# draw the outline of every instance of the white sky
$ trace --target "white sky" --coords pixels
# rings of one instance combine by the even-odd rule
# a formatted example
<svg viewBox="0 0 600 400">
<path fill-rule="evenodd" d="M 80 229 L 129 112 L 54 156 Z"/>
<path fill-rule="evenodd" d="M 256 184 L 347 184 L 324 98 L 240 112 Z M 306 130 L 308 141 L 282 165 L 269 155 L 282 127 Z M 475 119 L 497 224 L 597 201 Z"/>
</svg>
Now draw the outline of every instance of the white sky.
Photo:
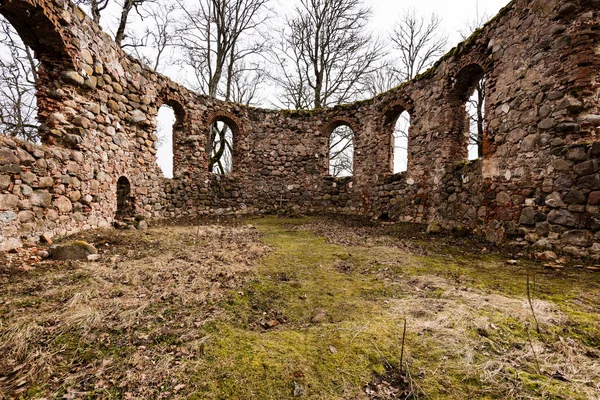
<svg viewBox="0 0 600 400">
<path fill-rule="evenodd" d="M 395 23 L 404 12 L 409 9 L 414 9 L 417 15 L 428 16 L 435 12 L 442 20 L 441 29 L 448 38 L 448 50 L 458 44 L 461 40 L 460 32 L 467 32 L 466 27 L 485 17 L 485 22 L 497 14 L 499 10 L 508 4 L 510 0 L 396 0 L 369 0 L 364 3 L 372 8 L 373 14 L 371 25 L 373 32 L 384 39 L 393 29 Z M 165 140 L 158 150 L 158 162 L 166 177 L 172 177 L 172 145 L 170 129 L 175 120 L 174 112 L 167 107 L 163 107 L 159 112 L 158 120 L 159 124 L 159 130 L 164 132 Z M 398 150 L 395 155 L 395 171 L 406 170 L 406 149 Z M 279 0 L 279 5 L 275 11 L 280 14 L 292 9 L 295 1 L 285 0 Z M 401 147 L 405 148 L 406 143 L 398 143 Z"/>
<path fill-rule="evenodd" d="M 465 26 L 483 16 L 487 16 L 486 21 L 495 16 L 499 10 L 508 4 L 510 0 L 400 0 L 396 1 L 390 0 L 370 0 L 365 2 L 370 5 L 373 10 L 373 24 L 381 34 L 391 31 L 395 23 L 406 9 L 414 9 L 418 15 L 428 16 L 432 13 L 436 13 L 442 20 L 442 28 L 448 36 L 449 40 L 449 44 L 452 48 L 461 41 L 459 32 L 463 30 Z"/>
</svg>

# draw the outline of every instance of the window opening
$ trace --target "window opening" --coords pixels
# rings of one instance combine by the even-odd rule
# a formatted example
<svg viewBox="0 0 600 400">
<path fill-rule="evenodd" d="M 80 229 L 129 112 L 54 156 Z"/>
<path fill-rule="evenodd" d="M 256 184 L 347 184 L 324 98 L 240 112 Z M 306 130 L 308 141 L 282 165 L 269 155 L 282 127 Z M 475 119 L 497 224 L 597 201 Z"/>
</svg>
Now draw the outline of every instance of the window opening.
<svg viewBox="0 0 600 400">
<path fill-rule="evenodd" d="M 209 137 L 207 149 L 207 153 L 209 154 L 209 171 L 215 174 L 224 175 L 230 174 L 233 170 L 233 131 L 231 126 L 223 120 L 218 120 L 209 126 Z"/>
<path fill-rule="evenodd" d="M 393 173 L 399 173 L 404 172 L 408 170 L 408 147 L 409 137 L 410 115 L 407 111 L 403 111 L 398 118 L 396 122 L 393 135 L 394 135 L 393 142 Z"/>
<path fill-rule="evenodd" d="M 162 171 L 165 178 L 173 178 L 173 160 L 174 156 L 173 151 L 173 127 L 177 120 L 174 109 L 166 104 L 160 107 L 157 117 L 157 122 L 156 135 L 158 139 L 155 144 L 157 151 L 157 162 Z"/>
<path fill-rule="evenodd" d="M 330 138 L 329 153 L 329 171 L 332 176 L 337 177 L 341 177 L 352 176 L 354 173 L 354 133 L 349 125 L 340 125 L 332 131 Z"/>
<path fill-rule="evenodd" d="M 483 146 L 485 126 L 485 77 L 478 81 L 478 82 L 466 105 L 469 130 L 468 159 L 473 160 L 483 158 Z"/>
<path fill-rule="evenodd" d="M 122 176 L 117 180 L 117 209 L 116 218 L 121 219 L 133 216 L 134 212 L 134 200 L 131 194 L 131 186 L 129 181 L 126 177 Z"/>
</svg>

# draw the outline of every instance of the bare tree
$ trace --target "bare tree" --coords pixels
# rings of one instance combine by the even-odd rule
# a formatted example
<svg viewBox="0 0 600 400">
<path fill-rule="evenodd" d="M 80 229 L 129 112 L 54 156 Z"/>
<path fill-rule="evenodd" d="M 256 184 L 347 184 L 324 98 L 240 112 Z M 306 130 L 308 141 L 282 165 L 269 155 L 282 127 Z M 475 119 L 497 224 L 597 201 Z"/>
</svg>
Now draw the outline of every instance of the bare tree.
<svg viewBox="0 0 600 400">
<path fill-rule="evenodd" d="M 180 40 L 180 46 L 186 54 L 185 62 L 195 73 L 196 81 L 194 85 L 196 89 L 212 97 L 221 97 L 227 101 L 231 100 L 231 93 L 234 73 L 237 65 L 252 55 L 259 54 L 264 48 L 265 40 L 254 41 L 259 27 L 267 18 L 266 12 L 269 0 L 197 0 L 195 9 L 190 10 L 185 7 L 182 0 L 178 0 L 186 15 L 179 30 Z"/>
<path fill-rule="evenodd" d="M 126 37 L 126 30 L 128 27 L 128 23 L 131 11 L 135 9 L 137 13 L 141 16 L 140 12 L 141 12 L 140 8 L 143 4 L 154 2 L 154 0 L 123 0 L 122 4 L 119 4 L 120 10 L 120 15 L 115 33 L 115 41 L 119 47 L 123 47 L 123 42 Z M 79 0 L 77 4 L 88 7 L 91 15 L 94 22 L 100 25 L 103 12 L 112 4 L 116 3 L 109 0 Z"/>
<path fill-rule="evenodd" d="M 391 39 L 400 55 L 399 65 L 397 71 L 401 81 L 408 81 L 431 66 L 444 54 L 447 44 L 447 39 L 439 34 L 439 29 L 441 20 L 437 15 L 433 14 L 427 19 L 417 15 L 413 8 L 404 13 L 400 20 L 396 25 L 392 34 Z"/>
<path fill-rule="evenodd" d="M 195 9 L 186 8 L 182 0 L 178 0 L 186 15 L 179 30 L 180 45 L 186 54 L 184 63 L 195 75 L 196 81 L 194 87 L 213 98 L 220 97 L 227 101 L 236 101 L 249 104 L 255 97 L 257 88 L 262 79 L 261 67 L 254 63 L 246 63 L 247 60 L 260 54 L 265 49 L 265 40 L 258 33 L 258 29 L 268 17 L 268 0 L 197 0 Z M 206 150 L 209 155 L 209 170 L 218 173 L 227 173 L 222 156 L 231 154 L 232 145 L 227 124 L 214 124 L 210 127 Z M 259 41 L 252 40 L 260 37 Z"/>
<path fill-rule="evenodd" d="M 37 105 L 35 95 L 38 81 L 37 70 L 39 63 L 34 57 L 32 50 L 21 41 L 19 36 L 4 18 L 0 18 L 0 130 L 2 134 L 35 142 L 39 140 L 37 114 Z"/>
<path fill-rule="evenodd" d="M 372 11 L 362 5 L 362 0 L 300 0 L 291 17 L 286 18 L 285 27 L 281 30 L 278 42 L 274 49 L 273 56 L 280 72 L 273 77 L 283 91 L 283 105 L 297 109 L 318 108 L 351 101 L 365 94 L 365 81 L 367 76 L 380 68 L 379 61 L 382 57 L 382 47 L 365 29 Z"/>
<path fill-rule="evenodd" d="M 393 68 L 394 62 L 386 60 L 370 74 L 365 77 L 365 89 L 369 96 L 373 97 L 385 92 L 401 84 L 402 82 L 396 70 Z"/>
<path fill-rule="evenodd" d="M 126 46 L 130 48 L 134 56 L 156 71 L 161 71 L 164 63 L 164 59 L 168 54 L 168 50 L 175 47 L 178 43 L 178 38 L 176 26 L 180 12 L 179 4 L 162 1 L 158 3 L 153 3 L 139 13 L 146 26 L 141 33 L 133 32 L 129 35 L 129 42 Z M 176 63 L 171 60 L 166 66 L 172 66 Z"/>
<path fill-rule="evenodd" d="M 236 63 L 231 73 L 231 78 L 230 101 L 241 104 L 248 105 L 260 103 L 262 99 L 260 89 L 266 79 L 266 73 L 263 67 L 256 63 L 248 63 L 241 61 Z"/>
</svg>

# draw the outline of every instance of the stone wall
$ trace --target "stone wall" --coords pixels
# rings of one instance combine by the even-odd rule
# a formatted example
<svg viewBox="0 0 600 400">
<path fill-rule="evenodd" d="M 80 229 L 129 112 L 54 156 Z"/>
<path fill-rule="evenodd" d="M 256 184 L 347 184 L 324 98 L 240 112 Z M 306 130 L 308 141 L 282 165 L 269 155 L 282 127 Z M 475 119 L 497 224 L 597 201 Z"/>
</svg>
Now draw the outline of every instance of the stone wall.
<svg viewBox="0 0 600 400">
<path fill-rule="evenodd" d="M 600 248 L 600 219 L 599 132 L 600 0 L 514 0 L 484 27 L 441 59 L 431 70 L 412 81 L 369 100 L 328 109 L 309 111 L 273 111 L 228 104 L 194 93 L 153 72 L 122 52 L 96 25 L 75 6 L 63 0 L 0 0 L 0 12 L 14 25 L 42 63 L 38 99 L 43 145 L 37 146 L 0 138 L 0 248 L 7 250 L 24 242 L 112 223 L 117 211 L 117 180 L 124 176 L 130 181 L 134 212 L 154 219 L 216 214 L 280 212 L 335 212 L 470 228 L 495 242 L 517 235 L 541 247 L 558 247 L 575 254 L 595 255 Z M 486 85 L 484 158 L 467 163 L 465 103 L 476 82 L 485 75 Z M 209 173 L 205 151 L 208 126 L 217 120 L 230 124 L 234 135 L 233 173 L 224 177 Z M 331 131 L 342 123 L 351 126 L 355 134 L 354 178 L 328 177 L 328 147 Z M 174 179 L 164 179 L 156 163 L 156 116 L 163 103 L 172 106 L 178 118 L 174 126 Z M 392 175 L 393 146 L 392 135 L 397 117 L 405 110 L 411 114 L 408 172 Z"/>
</svg>

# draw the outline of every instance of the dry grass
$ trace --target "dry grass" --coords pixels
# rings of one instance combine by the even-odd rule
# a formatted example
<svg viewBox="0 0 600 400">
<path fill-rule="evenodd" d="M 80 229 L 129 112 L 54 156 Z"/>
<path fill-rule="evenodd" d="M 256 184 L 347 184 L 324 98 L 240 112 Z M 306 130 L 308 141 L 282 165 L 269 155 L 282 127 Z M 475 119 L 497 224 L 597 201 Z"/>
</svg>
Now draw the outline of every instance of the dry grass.
<svg viewBox="0 0 600 400">
<path fill-rule="evenodd" d="M 225 229 L 214 226 L 158 228 L 143 233 L 131 232 L 101 232 L 89 237 L 104 253 L 102 262 L 44 263 L 25 275 L 9 277 L 0 288 L 0 367 L 0 393 L 20 395 L 38 392 L 69 396 L 68 391 L 94 393 L 102 397 L 111 397 L 111 392 L 102 390 L 116 385 L 131 396 L 148 398 L 157 397 L 170 397 L 169 390 L 176 387 L 184 369 L 183 360 L 200 356 L 205 335 L 199 328 L 219 317 L 219 310 L 213 306 L 230 290 L 243 284 L 256 259 L 265 253 L 265 246 L 259 242 L 257 230 L 246 227 Z M 86 382 L 94 382 L 92 392 Z"/>
<path fill-rule="evenodd" d="M 310 399 L 384 399 L 407 398 L 440 399 L 600 399 L 600 275 L 582 271 L 547 272 L 540 264 L 523 261 L 516 267 L 504 264 L 508 253 L 483 254 L 484 243 L 443 237 L 435 243 L 411 226 L 361 226 L 359 221 L 343 224 L 327 219 L 292 220 L 265 218 L 250 221 L 258 227 L 236 223 L 156 227 L 144 232 L 93 231 L 76 237 L 96 244 L 103 256 L 101 262 L 42 262 L 31 258 L 31 252 L 0 256 L 0 328 L 0 398 L 100 398 L 285 399 L 299 393 Z M 537 273 L 531 296 L 539 333 L 527 298 L 526 277 Z M 408 322 L 403 369 L 398 365 L 402 348 L 402 325 Z"/>
<path fill-rule="evenodd" d="M 551 302 L 534 300 L 533 307 L 543 335 L 537 335 L 533 316 L 526 298 L 514 298 L 498 294 L 457 287 L 445 279 L 431 276 L 420 276 L 409 281 L 414 296 L 392 302 L 393 312 L 406 317 L 410 322 L 410 329 L 421 344 L 438 348 L 436 356 L 443 362 L 437 364 L 418 360 L 418 351 L 412 351 L 413 367 L 430 376 L 437 371 L 432 366 L 441 367 L 444 374 L 455 375 L 481 382 L 493 394 L 502 393 L 503 398 L 527 398 L 527 381 L 521 375 L 541 375 L 559 381 L 568 382 L 578 398 L 599 399 L 600 381 L 600 351 L 585 345 L 578 340 L 550 333 L 558 328 L 568 325 L 570 318 Z M 546 388 L 541 384 L 533 398 L 556 398 L 556 388 Z M 572 396 L 565 393 L 565 398 Z"/>
</svg>

